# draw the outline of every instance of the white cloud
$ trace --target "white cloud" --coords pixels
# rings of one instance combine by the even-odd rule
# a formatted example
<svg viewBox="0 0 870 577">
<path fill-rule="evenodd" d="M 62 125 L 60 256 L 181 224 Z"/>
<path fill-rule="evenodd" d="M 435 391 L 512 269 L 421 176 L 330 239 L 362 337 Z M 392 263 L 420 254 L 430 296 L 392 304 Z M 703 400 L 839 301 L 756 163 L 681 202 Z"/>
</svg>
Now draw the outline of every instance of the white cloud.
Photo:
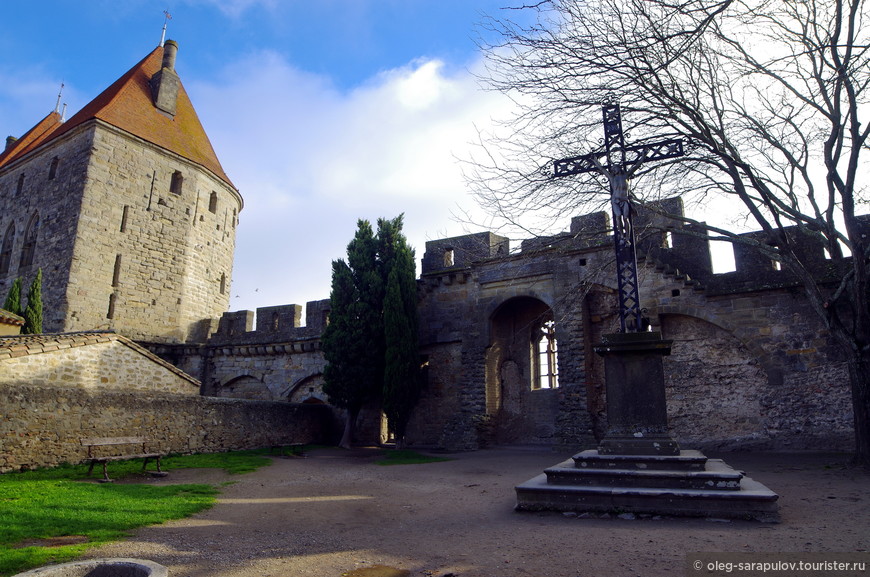
<svg viewBox="0 0 870 577">
<path fill-rule="evenodd" d="M 448 74 L 438 60 L 418 60 L 398 69 L 385 71 L 349 92 L 338 92 L 328 79 L 298 70 L 277 54 L 263 51 L 228 65 L 219 79 L 185 83 L 227 173 L 240 189 L 246 202 L 238 232 L 231 310 L 303 302 L 328 297 L 332 259 L 344 256 L 346 245 L 354 234 L 358 217 L 373 220 L 405 213 L 405 234 L 422 259 L 425 241 L 464 233 L 463 227 L 451 218 L 458 204 L 468 211 L 474 204 L 468 196 L 456 157 L 468 156 L 463 152 L 475 136 L 475 124 L 483 124 L 509 104 L 497 95 L 479 90 L 475 80 L 466 70 Z"/>
</svg>

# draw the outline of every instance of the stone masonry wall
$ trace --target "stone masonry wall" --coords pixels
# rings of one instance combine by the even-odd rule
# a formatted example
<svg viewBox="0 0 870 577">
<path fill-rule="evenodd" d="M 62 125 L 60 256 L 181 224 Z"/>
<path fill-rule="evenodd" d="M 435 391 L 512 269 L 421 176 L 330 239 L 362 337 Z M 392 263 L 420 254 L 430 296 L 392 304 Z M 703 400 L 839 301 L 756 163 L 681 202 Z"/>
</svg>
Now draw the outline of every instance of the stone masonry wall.
<svg viewBox="0 0 870 577">
<path fill-rule="evenodd" d="M 0 171 L 0 205 L 7 208 L 0 217 L 0 242 L 12 225 L 14 233 L 10 270 L 0 276 L 0 294 L 5 295 L 15 277 L 23 277 L 26 288 L 38 268 L 43 268 L 44 331 L 116 330 L 132 338 L 155 342 L 204 342 L 210 329 L 210 319 L 221 315 L 229 305 L 236 223 L 243 204 L 237 191 L 202 167 L 96 120 L 75 129 Z M 35 214 L 40 218 L 33 264 L 20 266 L 27 228 Z M 175 173 L 181 174 L 182 184 L 178 193 L 169 191 Z M 55 171 L 49 171 L 56 158 Z"/>
<path fill-rule="evenodd" d="M 119 389 L 130 392 L 193 395 L 199 395 L 199 382 L 125 338 L 111 333 L 67 333 L 59 335 L 47 335 L 0 338 L 0 385 L 60 386 L 73 387 L 95 392 L 111 389 Z"/>
<path fill-rule="evenodd" d="M 107 327 L 136 339 L 163 342 L 205 341 L 208 319 L 218 316 L 228 308 L 237 216 L 242 207 L 241 198 L 233 188 L 199 166 L 106 125 L 97 124 L 76 243 L 75 258 L 69 281 L 70 306 L 64 331 Z M 178 192 L 171 191 L 170 186 L 175 173 L 180 174 L 182 183 Z"/>
<path fill-rule="evenodd" d="M 76 463 L 85 459 L 86 452 L 79 442 L 81 438 L 111 436 L 146 436 L 150 441 L 148 446 L 165 453 L 216 452 L 257 448 L 290 443 L 326 442 L 331 437 L 331 413 L 328 407 L 259 401 L 151 394 L 113 390 L 106 390 L 96 393 L 83 389 L 57 387 L 0 385 L 0 472 L 54 466 L 65 462 Z"/>
<path fill-rule="evenodd" d="M 713 275 L 708 245 L 701 239 L 665 232 L 672 224 L 655 213 L 639 214 L 637 220 L 641 304 L 653 327 L 674 341 L 672 355 L 664 358 L 670 423 L 676 438 L 690 447 L 721 449 L 749 448 L 850 450 L 852 443 L 852 422 L 849 383 L 844 364 L 828 332 L 807 305 L 795 281 L 768 260 L 742 251 L 737 258 L 737 272 Z M 506 414 L 499 398 L 508 384 L 501 368 L 506 361 L 520 367 L 529 366 L 517 353 L 531 348 L 526 327 L 529 307 L 549 306 L 556 324 L 559 378 L 556 420 L 531 405 L 520 413 L 528 420 L 517 425 L 530 429 L 523 442 L 541 442 L 548 427 L 554 427 L 551 443 L 574 448 L 592 448 L 607 428 L 602 363 L 591 347 L 602 334 L 616 331 L 615 299 L 616 292 L 612 242 L 607 216 L 598 213 L 575 218 L 569 232 L 524 242 L 521 252 L 511 254 L 504 242 L 488 255 L 481 253 L 480 235 L 428 242 L 420 284 L 421 344 L 423 352 L 449 345 L 457 353 L 428 364 L 429 382 L 458 381 L 450 416 L 434 409 L 433 390 L 426 390 L 413 423 L 416 442 L 457 449 L 477 448 L 506 422 L 517 423 L 517 414 Z M 678 198 L 663 202 L 665 212 L 676 214 L 683 210 Z M 504 346 L 505 330 L 513 330 L 521 345 Z M 477 248 L 465 256 L 454 251 L 471 243 Z M 832 265 L 823 262 L 818 269 L 825 275 Z M 526 368 L 521 378 L 533 379 Z"/>
<path fill-rule="evenodd" d="M 87 174 L 88 153 L 93 134 L 79 131 L 60 139 L 51 148 L 41 148 L 26 159 L 12 163 L 0 170 L 0 206 L 5 207 L 0 216 L 0 243 L 11 233 L 13 240 L 9 257 L 9 269 L 5 274 L 0 271 L 0 298 L 4 298 L 15 278 L 23 278 L 23 297 L 38 268 L 43 270 L 42 296 L 44 305 L 43 330 L 55 332 L 65 329 L 68 309 L 66 280 L 71 267 L 82 194 Z M 38 217 L 37 244 L 32 264 L 21 266 L 28 226 Z M 52 162 L 56 157 L 59 163 L 52 178 L 50 171 Z M 101 306 L 104 317 L 106 302 Z"/>
</svg>

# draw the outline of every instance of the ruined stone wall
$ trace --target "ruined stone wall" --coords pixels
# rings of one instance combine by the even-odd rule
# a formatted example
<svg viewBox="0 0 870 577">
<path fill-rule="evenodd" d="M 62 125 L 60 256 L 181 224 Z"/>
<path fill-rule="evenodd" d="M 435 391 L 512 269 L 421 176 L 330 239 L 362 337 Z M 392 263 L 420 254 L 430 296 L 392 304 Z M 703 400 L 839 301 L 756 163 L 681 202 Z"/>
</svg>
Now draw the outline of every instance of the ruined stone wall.
<svg viewBox="0 0 870 577">
<path fill-rule="evenodd" d="M 289 443 L 327 442 L 333 438 L 329 407 L 234 399 L 146 394 L 116 390 L 105 390 L 98 393 L 82 389 L 62 387 L 0 385 L 0 472 L 80 462 L 86 457 L 86 451 L 80 444 L 80 438 L 112 436 L 145 436 L 150 440 L 149 447 L 167 453 L 215 452 L 258 448 Z"/>
<path fill-rule="evenodd" d="M 591 349 L 604 333 L 617 331 L 615 278 L 612 243 L 606 215 L 599 213 L 573 219 L 570 232 L 524 242 L 520 254 L 474 252 L 471 258 L 441 258 L 453 247 L 481 244 L 479 236 L 428 242 L 421 284 L 421 343 L 423 351 L 448 344 L 455 354 L 429 366 L 429 381 L 457 383 L 451 415 L 437 411 L 435 396 L 426 392 L 414 420 L 421 444 L 432 443 L 439 424 L 443 433 L 434 445 L 449 448 L 473 448 L 498 437 L 498 426 L 523 430 L 521 443 L 547 442 L 572 448 L 591 448 L 607 429 L 602 361 Z M 736 255 L 737 271 L 713 275 L 707 242 L 693 237 L 666 234 L 667 218 L 642 213 L 637 220 L 641 304 L 653 327 L 674 341 L 672 355 L 664 358 L 670 423 L 676 438 L 688 446 L 708 448 L 823 449 L 850 450 L 853 441 L 848 375 L 831 337 L 808 306 L 793 278 L 773 265 L 770 259 L 744 250 Z M 539 301 L 550 307 L 557 326 L 559 387 L 554 391 L 558 408 L 554 417 L 542 404 L 513 399 L 522 409 L 506 415 L 503 404 L 508 380 L 500 370 L 505 359 L 519 367 L 523 379 L 528 379 L 527 362 L 515 358 L 526 342 L 506 347 L 493 332 L 493 323 L 508 306 L 531 306 Z M 664 212 L 678 213 L 683 207 L 673 199 Z M 525 322 L 521 308 L 509 318 L 520 324 Z M 808 245 L 807 249 L 823 259 L 822 252 Z"/>
<path fill-rule="evenodd" d="M 424 272 L 420 282 L 421 347 L 424 352 L 448 347 L 452 354 L 429 360 L 428 379 L 430 383 L 450 383 L 452 401 L 443 409 L 434 412 L 431 408 L 439 403 L 437 394 L 443 394 L 443 386 L 427 388 L 409 431 L 409 444 L 432 445 L 453 450 L 475 449 L 490 443 L 523 443 L 561 445 L 593 440 L 591 421 L 585 411 L 576 411 L 576 407 L 585 405 L 585 391 L 582 376 L 585 354 L 582 343 L 575 338 L 579 323 L 582 304 L 575 287 L 576 273 L 561 269 L 554 261 L 563 257 L 551 252 L 531 252 L 524 257 L 508 256 L 507 240 L 489 244 L 493 248 L 489 260 L 475 252 L 476 261 L 454 258 L 467 264 L 464 270 L 445 270 L 437 257 L 448 247 L 464 246 L 457 238 L 427 243 Z M 531 324 L 543 309 L 550 309 L 556 325 L 559 353 L 560 388 L 552 390 L 532 390 L 529 384 L 533 365 L 529 352 Z M 506 377 L 505 362 L 515 368 L 515 376 Z"/>
<path fill-rule="evenodd" d="M 671 357 L 664 357 L 670 426 L 678 438 L 693 445 L 713 448 L 754 447 L 784 449 L 851 449 L 853 441 L 851 398 L 847 368 L 827 331 L 795 287 L 733 294 L 712 294 L 685 286 L 682 280 L 664 275 L 651 274 L 645 276 L 644 287 L 647 293 L 656 296 L 648 301 L 651 318 L 664 337 L 674 339 Z"/>
<path fill-rule="evenodd" d="M 307 302 L 306 323 L 302 325 L 301 306 L 293 305 L 260 308 L 255 311 L 240 311 L 224 313 L 218 323 L 218 328 L 205 345 L 198 346 L 143 343 L 155 354 L 197 377 L 202 383 L 202 393 L 213 396 L 273 400 L 289 400 L 295 402 L 325 402 L 321 376 L 325 362 L 320 351 L 320 336 L 324 328 L 329 307 L 329 300 Z"/>
</svg>

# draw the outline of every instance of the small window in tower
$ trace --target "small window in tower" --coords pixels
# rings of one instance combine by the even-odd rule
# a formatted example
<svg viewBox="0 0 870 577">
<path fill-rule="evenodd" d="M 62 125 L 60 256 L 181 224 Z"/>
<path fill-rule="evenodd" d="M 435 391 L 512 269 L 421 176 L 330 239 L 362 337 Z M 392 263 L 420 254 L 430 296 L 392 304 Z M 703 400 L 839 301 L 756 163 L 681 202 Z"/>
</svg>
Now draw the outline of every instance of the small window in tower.
<svg viewBox="0 0 870 577">
<path fill-rule="evenodd" d="M 220 294 L 225 294 L 226 290 L 226 274 L 222 272 L 220 279 Z"/>
<path fill-rule="evenodd" d="M 444 250 L 443 259 L 443 267 L 453 267 L 455 263 L 455 256 L 453 248 L 448 248 Z"/>
<path fill-rule="evenodd" d="M 217 193 L 213 190 L 210 195 L 209 204 L 208 210 L 212 213 L 216 213 L 217 209 Z"/>
<path fill-rule="evenodd" d="M 109 296 L 109 304 L 107 314 L 107 319 L 114 319 L 115 310 L 116 296 L 114 293 Z"/>
<path fill-rule="evenodd" d="M 120 227 L 120 232 L 126 232 L 129 209 L 129 205 L 124 205 L 122 213 L 122 217 Z"/>
<path fill-rule="evenodd" d="M 175 171 L 171 178 L 170 188 L 170 192 L 174 194 L 180 195 L 182 191 L 183 183 L 183 174 L 179 171 Z"/>
<path fill-rule="evenodd" d="M 119 253 L 116 256 L 113 272 L 112 287 L 117 287 L 119 284 L 120 275 L 121 267 L 121 261 L 122 257 Z"/>
<path fill-rule="evenodd" d="M 19 268 L 23 268 L 31 266 L 34 260 L 39 229 L 39 217 L 38 213 L 34 213 L 30 220 L 24 236 L 24 241 Z"/>
<path fill-rule="evenodd" d="M 59 157 L 54 157 L 51 162 L 50 165 L 48 179 L 53 180 L 56 176 L 57 170 L 59 163 Z"/>
<path fill-rule="evenodd" d="M 23 172 L 19 177 L 17 185 L 16 194 L 17 195 L 22 195 L 25 180 L 25 176 Z"/>
<path fill-rule="evenodd" d="M 238 218 L 236 209 L 233 209 L 232 226 L 232 228 L 235 228 L 237 223 L 237 218 Z"/>
<path fill-rule="evenodd" d="M 8 273 L 11 265 L 13 244 L 14 244 L 15 232 L 15 227 L 14 223 L 10 223 L 3 238 L 2 247 L 0 250 L 0 275 L 4 275 Z"/>
</svg>

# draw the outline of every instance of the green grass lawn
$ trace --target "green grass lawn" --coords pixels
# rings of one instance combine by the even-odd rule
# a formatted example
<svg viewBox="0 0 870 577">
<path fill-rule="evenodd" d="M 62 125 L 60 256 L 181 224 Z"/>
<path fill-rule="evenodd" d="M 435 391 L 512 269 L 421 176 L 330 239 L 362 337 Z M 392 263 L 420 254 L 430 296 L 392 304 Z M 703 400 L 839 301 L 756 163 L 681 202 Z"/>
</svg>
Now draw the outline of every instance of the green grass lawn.
<svg viewBox="0 0 870 577">
<path fill-rule="evenodd" d="M 385 451 L 382 458 L 374 463 L 385 466 L 392 465 L 421 464 L 436 462 L 448 461 L 451 459 L 444 457 L 440 457 L 425 455 L 409 449 L 394 449 Z"/>
<path fill-rule="evenodd" d="M 120 484 L 87 482 L 87 464 L 34 471 L 0 475 L 0 576 L 7 576 L 45 564 L 72 560 L 82 554 L 87 548 L 125 537 L 130 530 L 188 516 L 212 506 L 219 491 L 211 485 L 199 484 L 176 485 Z M 167 457 L 161 461 L 164 471 L 183 468 L 220 468 L 236 474 L 250 472 L 270 462 L 263 451 Z M 113 462 L 109 466 L 110 477 L 116 479 L 131 475 L 141 475 L 142 461 Z M 81 543 L 50 547 L 41 545 L 38 540 L 76 536 Z M 99 467 L 95 467 L 93 478 L 100 477 Z"/>
</svg>

